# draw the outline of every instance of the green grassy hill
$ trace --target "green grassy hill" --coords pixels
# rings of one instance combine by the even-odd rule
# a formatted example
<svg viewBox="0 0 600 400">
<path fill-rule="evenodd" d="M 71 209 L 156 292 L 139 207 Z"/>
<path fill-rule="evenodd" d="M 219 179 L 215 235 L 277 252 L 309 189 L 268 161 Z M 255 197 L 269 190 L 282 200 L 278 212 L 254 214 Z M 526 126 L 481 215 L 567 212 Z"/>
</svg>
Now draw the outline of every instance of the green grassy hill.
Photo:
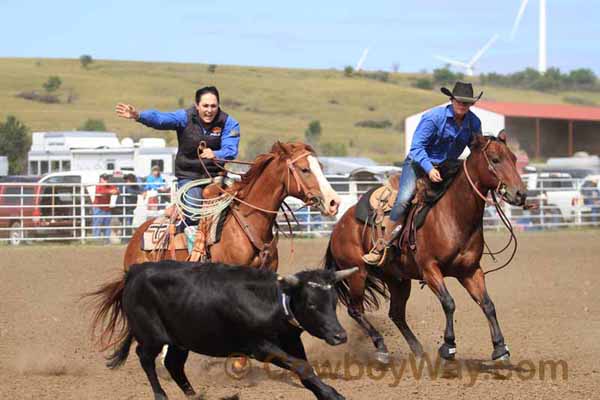
<svg viewBox="0 0 600 400">
<path fill-rule="evenodd" d="M 276 140 L 303 139 L 305 130 L 311 120 L 320 120 L 322 127 L 321 142 L 344 142 L 350 155 L 368 156 L 380 162 L 392 162 L 400 159 L 403 148 L 403 120 L 407 116 L 446 100 L 438 90 L 422 90 L 412 87 L 416 74 L 391 74 L 389 83 L 358 77 L 346 77 L 339 70 L 310 70 L 223 66 L 218 66 L 215 73 L 209 73 L 205 64 L 150 63 L 146 62 L 96 61 L 86 70 L 81 67 L 79 60 L 49 59 L 0 59 L 0 120 L 12 113 L 34 131 L 74 130 L 89 118 L 102 119 L 109 130 L 117 133 L 121 137 L 163 136 L 172 145 L 177 144 L 174 133 L 154 131 L 132 122 L 118 118 L 113 112 L 116 102 L 128 102 L 142 109 L 172 110 L 178 108 L 179 99 L 183 98 L 186 107 L 192 103 L 195 89 L 208 84 L 219 86 L 224 109 L 240 121 L 242 129 L 242 157 L 246 156 L 246 146 L 258 137 L 263 137 L 268 144 Z M 563 98 L 574 93 L 550 94 L 490 87 L 484 87 L 485 98 L 494 100 L 551 103 L 561 103 Z M 15 97 L 18 92 L 36 90 L 41 92 L 43 83 L 52 75 L 58 75 L 63 82 L 58 94 L 62 100 L 61 104 L 44 104 Z M 354 125 L 362 120 L 389 120 L 393 125 L 386 129 L 361 128 Z M 585 93 L 585 97 L 600 104 L 600 93 Z M 70 93 L 75 100 L 71 103 L 65 102 Z"/>
</svg>

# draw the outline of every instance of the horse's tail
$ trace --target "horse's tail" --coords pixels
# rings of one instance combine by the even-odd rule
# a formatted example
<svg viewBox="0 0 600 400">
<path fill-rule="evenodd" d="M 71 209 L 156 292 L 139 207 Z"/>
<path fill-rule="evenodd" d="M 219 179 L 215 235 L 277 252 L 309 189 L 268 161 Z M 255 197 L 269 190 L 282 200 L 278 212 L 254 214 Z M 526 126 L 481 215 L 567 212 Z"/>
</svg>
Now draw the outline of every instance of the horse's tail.
<svg viewBox="0 0 600 400">
<path fill-rule="evenodd" d="M 93 315 L 92 324 L 92 333 L 102 352 L 112 347 L 116 347 L 114 353 L 107 358 L 108 360 L 107 366 L 112 369 L 121 366 L 126 361 L 133 338 L 131 333 L 124 313 L 122 299 L 126 281 L 126 274 L 121 278 L 105 284 L 95 291 L 94 291 L 83 296 L 92 298 L 96 309 Z M 95 334 L 99 331 L 99 335 Z"/>
<path fill-rule="evenodd" d="M 345 306 L 348 307 L 350 298 L 349 285 L 345 279 L 337 282 L 335 286 L 339 301 Z M 329 242 L 328 242 L 326 254 L 324 258 L 323 263 L 325 269 L 334 272 L 339 271 L 339 267 L 331 251 L 331 238 Z"/>
<path fill-rule="evenodd" d="M 365 290 L 363 298 L 363 304 L 367 310 L 372 311 L 378 310 L 380 306 L 380 301 L 379 296 L 383 297 L 387 301 L 390 296 L 387 286 L 382 279 L 374 275 L 372 270 L 369 269 L 365 281 Z M 345 279 L 336 283 L 336 290 L 339 300 L 344 306 L 348 307 L 350 303 L 350 288 L 348 283 Z M 323 262 L 325 270 L 329 270 L 334 272 L 340 269 L 331 251 L 331 238 L 327 247 L 326 255 Z"/>
</svg>

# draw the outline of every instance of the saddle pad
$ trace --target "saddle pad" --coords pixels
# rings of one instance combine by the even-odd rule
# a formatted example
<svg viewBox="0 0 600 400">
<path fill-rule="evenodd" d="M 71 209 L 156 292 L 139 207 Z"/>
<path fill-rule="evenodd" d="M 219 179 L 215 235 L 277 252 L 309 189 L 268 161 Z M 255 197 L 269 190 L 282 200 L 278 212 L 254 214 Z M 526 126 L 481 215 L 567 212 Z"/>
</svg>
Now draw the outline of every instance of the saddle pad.
<svg viewBox="0 0 600 400">
<path fill-rule="evenodd" d="M 220 214 L 213 216 L 213 220 L 211 221 L 209 234 L 207 236 L 207 245 L 210 246 L 219 242 L 221 238 L 222 230 L 227 216 L 230 208 L 223 210 Z"/>
<path fill-rule="evenodd" d="M 141 249 L 146 251 L 159 250 L 164 250 L 168 249 L 168 239 L 169 223 L 153 223 L 144 231 L 141 244 Z"/>
<path fill-rule="evenodd" d="M 145 251 L 163 250 L 167 250 L 169 246 L 168 224 L 155 223 L 150 225 L 143 235 L 141 249 Z M 186 237 L 184 233 L 175 234 L 175 250 L 187 249 Z"/>
<path fill-rule="evenodd" d="M 372 193 L 384 186 L 380 186 L 369 190 L 369 191 L 362 195 L 357 204 L 355 212 L 355 217 L 359 222 L 373 226 L 375 222 L 376 215 L 375 211 L 371 205 L 370 200 Z M 389 214 L 389 210 L 388 212 L 384 214 Z"/>
</svg>

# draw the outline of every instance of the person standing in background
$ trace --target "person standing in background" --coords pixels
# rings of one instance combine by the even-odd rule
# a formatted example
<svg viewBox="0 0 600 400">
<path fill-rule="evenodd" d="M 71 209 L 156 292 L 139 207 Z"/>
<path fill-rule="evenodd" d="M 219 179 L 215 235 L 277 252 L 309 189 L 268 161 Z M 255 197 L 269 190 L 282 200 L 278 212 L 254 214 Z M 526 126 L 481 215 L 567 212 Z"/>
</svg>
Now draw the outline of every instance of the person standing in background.
<svg viewBox="0 0 600 400">
<path fill-rule="evenodd" d="M 95 190 L 95 194 L 93 204 L 93 220 L 92 224 L 93 230 L 92 234 L 95 239 L 101 239 L 104 235 L 108 241 L 110 237 L 111 231 L 110 224 L 111 218 L 110 199 L 112 195 L 119 195 L 119 190 L 113 185 L 108 184 L 109 174 L 102 174 L 99 179 L 99 184 L 96 185 Z"/>
</svg>

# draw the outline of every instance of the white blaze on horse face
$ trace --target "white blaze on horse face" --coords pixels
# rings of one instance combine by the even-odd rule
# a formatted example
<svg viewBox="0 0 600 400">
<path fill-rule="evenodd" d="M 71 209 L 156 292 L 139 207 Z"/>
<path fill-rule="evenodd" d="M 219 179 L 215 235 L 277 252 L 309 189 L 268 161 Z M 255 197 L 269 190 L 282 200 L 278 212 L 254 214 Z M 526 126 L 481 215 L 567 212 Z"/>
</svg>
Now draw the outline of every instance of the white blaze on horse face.
<svg viewBox="0 0 600 400">
<path fill-rule="evenodd" d="M 339 196 L 331 186 L 325 177 L 318 161 L 313 155 L 307 157 L 311 171 L 317 179 L 323 198 L 323 207 L 322 212 L 323 214 L 332 216 L 337 214 L 341 200 Z"/>
</svg>

